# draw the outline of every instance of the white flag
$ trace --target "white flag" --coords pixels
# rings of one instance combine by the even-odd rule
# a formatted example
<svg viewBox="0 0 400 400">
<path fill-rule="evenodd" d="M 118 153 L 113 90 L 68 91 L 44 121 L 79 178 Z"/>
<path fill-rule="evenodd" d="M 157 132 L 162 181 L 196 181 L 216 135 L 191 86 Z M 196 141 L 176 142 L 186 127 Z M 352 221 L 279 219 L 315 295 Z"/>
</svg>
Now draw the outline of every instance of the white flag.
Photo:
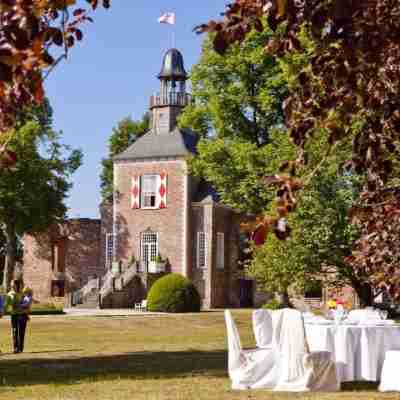
<svg viewBox="0 0 400 400">
<path fill-rule="evenodd" d="M 169 12 L 168 12 L 159 17 L 158 22 L 160 23 L 164 23 L 168 24 L 175 25 L 176 21 L 176 17 L 175 13 Z"/>
</svg>

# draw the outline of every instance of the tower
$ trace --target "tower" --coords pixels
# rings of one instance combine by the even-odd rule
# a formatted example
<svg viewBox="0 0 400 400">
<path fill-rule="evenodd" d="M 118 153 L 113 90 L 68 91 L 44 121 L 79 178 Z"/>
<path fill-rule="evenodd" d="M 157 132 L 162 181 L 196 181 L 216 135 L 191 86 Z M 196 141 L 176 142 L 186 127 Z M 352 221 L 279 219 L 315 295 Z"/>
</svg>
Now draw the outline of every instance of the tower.
<svg viewBox="0 0 400 400">
<path fill-rule="evenodd" d="M 191 96 L 186 91 L 186 82 L 188 77 L 184 67 L 184 62 L 182 54 L 178 50 L 173 48 L 167 51 L 164 56 L 161 71 L 158 75 L 160 82 L 160 91 L 158 94 L 151 96 L 150 102 L 151 118 L 151 127 L 156 134 L 166 134 L 175 130 L 177 118 L 183 108 L 191 102 Z"/>
</svg>

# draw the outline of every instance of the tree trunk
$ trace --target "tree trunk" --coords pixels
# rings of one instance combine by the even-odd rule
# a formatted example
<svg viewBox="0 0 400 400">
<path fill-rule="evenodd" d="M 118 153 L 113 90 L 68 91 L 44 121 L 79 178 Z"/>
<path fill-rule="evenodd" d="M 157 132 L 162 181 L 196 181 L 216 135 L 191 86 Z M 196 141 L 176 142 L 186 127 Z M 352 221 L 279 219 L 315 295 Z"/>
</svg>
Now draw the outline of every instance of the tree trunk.
<svg viewBox="0 0 400 400">
<path fill-rule="evenodd" d="M 6 243 L 6 252 L 4 272 L 3 279 L 3 285 L 4 289 L 8 292 L 11 286 L 11 282 L 13 278 L 16 261 L 17 239 L 16 237 L 15 226 L 13 223 L 7 223 L 5 231 Z"/>
<path fill-rule="evenodd" d="M 353 283 L 353 287 L 357 294 L 359 298 L 361 307 L 368 307 L 373 305 L 373 294 L 371 286 L 367 283 L 365 282 L 359 283 Z"/>
</svg>

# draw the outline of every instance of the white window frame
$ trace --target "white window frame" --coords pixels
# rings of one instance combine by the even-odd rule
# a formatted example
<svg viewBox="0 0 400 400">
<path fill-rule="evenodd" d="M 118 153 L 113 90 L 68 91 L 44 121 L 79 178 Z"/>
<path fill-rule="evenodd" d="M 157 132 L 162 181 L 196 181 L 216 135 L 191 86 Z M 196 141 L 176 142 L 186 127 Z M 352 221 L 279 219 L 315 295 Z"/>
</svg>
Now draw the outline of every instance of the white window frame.
<svg viewBox="0 0 400 400">
<path fill-rule="evenodd" d="M 197 249 L 196 262 L 197 268 L 201 269 L 205 269 L 207 264 L 207 251 L 206 236 L 205 232 L 197 232 Z M 203 244 L 203 248 L 201 248 L 201 244 Z"/>
<path fill-rule="evenodd" d="M 217 269 L 223 270 L 225 267 L 225 236 L 223 232 L 218 232 L 217 235 Z"/>
<path fill-rule="evenodd" d="M 158 208 L 159 198 L 158 194 L 159 180 L 159 175 L 155 174 L 145 174 L 141 176 L 141 183 L 140 188 L 141 186 L 140 201 L 140 208 L 143 209 L 156 209 Z M 154 206 L 145 206 L 145 194 L 144 190 L 145 186 L 145 179 L 150 177 L 155 178 L 155 186 L 154 195 L 155 197 L 154 202 Z M 152 193 L 154 192 L 150 192 L 148 193 Z"/>
<path fill-rule="evenodd" d="M 112 233 L 106 233 L 105 253 L 105 265 L 110 268 L 111 268 L 114 257 L 114 255 L 115 235 Z M 109 244 L 110 242 L 110 237 L 111 239 L 111 248 Z"/>
<path fill-rule="evenodd" d="M 155 244 L 156 244 L 155 248 L 155 252 L 150 254 L 149 264 L 156 261 L 157 257 L 159 253 L 159 234 L 156 232 L 150 231 L 146 231 L 148 232 L 142 232 L 140 236 L 140 263 L 144 263 L 144 253 L 143 248 L 145 235 L 154 235 L 155 237 Z M 148 266 L 149 269 L 149 265 Z"/>
</svg>

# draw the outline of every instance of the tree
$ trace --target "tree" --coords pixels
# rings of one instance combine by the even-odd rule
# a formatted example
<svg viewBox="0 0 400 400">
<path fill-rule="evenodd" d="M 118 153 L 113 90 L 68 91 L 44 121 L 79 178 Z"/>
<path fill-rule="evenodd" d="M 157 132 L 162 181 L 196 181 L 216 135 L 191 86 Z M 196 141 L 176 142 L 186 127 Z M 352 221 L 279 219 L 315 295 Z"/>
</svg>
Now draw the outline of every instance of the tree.
<svg viewBox="0 0 400 400">
<path fill-rule="evenodd" d="M 26 111 L 36 104 L 42 103 L 44 99 L 44 93 L 43 82 L 60 61 L 67 58 L 69 51 L 76 41 L 82 40 L 83 34 L 79 28 L 81 24 L 87 21 L 92 21 L 88 11 L 76 4 L 77 0 L 49 0 L 45 1 L 29 0 L 22 1 L 8 0 L 0 3 L 0 133 L 4 133 L 11 128 L 19 121 Z M 94 11 L 98 6 L 99 0 L 86 0 Z M 102 0 L 103 7 L 108 8 L 111 0 Z M 7 142 L 3 142 L 3 153 Z"/>
<path fill-rule="evenodd" d="M 113 132 L 109 139 L 109 153 L 108 157 L 102 160 L 102 170 L 100 178 L 101 182 L 101 192 L 103 200 L 108 200 L 113 193 L 113 157 L 123 151 L 136 141 L 140 136 L 147 132 L 150 123 L 148 114 L 147 113 L 143 115 L 142 120 L 135 121 L 130 118 L 132 117 L 126 117 L 119 122 L 116 128 L 113 128 Z"/>
<path fill-rule="evenodd" d="M 338 176 L 335 169 L 331 170 L 324 169 L 314 178 L 312 183 L 301 194 L 296 212 L 291 214 L 288 219 L 291 227 L 291 235 L 284 241 L 280 240 L 274 235 L 267 236 L 265 243 L 259 247 L 254 246 L 254 257 L 249 268 L 250 275 L 256 278 L 266 291 L 280 293 L 283 299 L 289 299 L 287 294 L 289 286 L 294 286 L 297 290 L 302 291 L 307 283 L 315 278 L 322 279 L 326 286 L 333 286 L 338 288 L 348 285 L 354 288 L 362 304 L 369 306 L 373 298 L 364 292 L 364 284 L 368 277 L 357 273 L 346 260 L 351 253 L 353 243 L 359 236 L 359 231 L 355 225 L 351 224 L 348 213 L 360 193 L 360 183 L 357 177 L 346 174 Z"/>
<path fill-rule="evenodd" d="M 364 1 L 342 0 L 327 1 L 311 0 L 300 1 L 272 0 L 236 0 L 228 6 L 224 20 L 200 26 L 198 30 L 216 32 L 214 43 L 216 50 L 222 53 L 233 43 L 242 42 L 253 28 L 262 31 L 264 18 L 268 18 L 268 25 L 279 33 L 265 43 L 268 53 L 279 57 L 303 51 L 298 34 L 306 28 L 316 46 L 310 63 L 297 73 L 297 88 L 292 90 L 285 104 L 286 125 L 290 128 L 291 137 L 300 150 L 297 165 L 306 164 L 306 147 L 309 139 L 321 133 L 321 127 L 329 132 L 329 147 L 325 156 L 329 156 L 340 142 L 352 139 L 353 149 L 347 163 L 357 173 L 365 174 L 367 178 L 357 206 L 353 208 L 351 215 L 360 226 L 362 235 L 350 260 L 355 270 L 364 271 L 370 276 L 369 282 L 377 289 L 384 287 L 396 298 L 400 298 L 400 278 L 397 256 L 392 250 L 397 244 L 397 230 L 400 205 L 398 200 L 399 188 L 396 176 L 398 171 L 400 122 L 400 46 L 397 33 L 400 16 L 400 3 L 382 0 Z M 265 222 L 275 225 L 277 220 L 284 218 L 296 205 L 294 193 L 300 186 L 294 175 L 290 174 L 269 179 L 265 183 L 279 186 L 280 213 Z"/>
<path fill-rule="evenodd" d="M 18 132 L 10 132 L 11 139 L 8 144 L 9 148 L 16 153 L 18 157 L 15 171 L 0 168 L 0 220 L 6 240 L 6 262 L 3 283 L 8 290 L 13 275 L 17 252 L 17 239 L 25 233 L 34 233 L 43 231 L 53 223 L 62 220 L 65 216 L 67 210 L 64 201 L 71 186 L 69 179 L 72 173 L 81 165 L 82 155 L 79 150 L 71 150 L 59 143 L 60 135 L 51 130 L 51 109 L 47 106 L 37 108 L 23 118 L 18 125 Z"/>
<path fill-rule="evenodd" d="M 212 48 L 212 35 L 204 41 L 201 59 L 193 68 L 190 75 L 195 103 L 186 107 L 179 119 L 179 126 L 191 128 L 203 137 L 198 146 L 198 155 L 191 160 L 192 171 L 197 175 L 201 176 L 214 185 L 221 196 L 223 202 L 242 212 L 258 213 L 265 209 L 273 192 L 266 188 L 261 179 L 267 173 L 271 173 L 279 166 L 280 160 L 276 156 L 275 149 L 278 145 L 283 148 L 287 144 L 287 156 L 293 156 L 293 147 L 287 142 L 287 135 L 279 135 L 277 128 L 283 124 L 282 104 L 286 93 L 286 83 L 283 79 L 280 66 L 271 58 L 265 57 L 261 45 L 272 32 L 267 29 L 260 33 L 253 31 L 243 43 L 231 47 L 223 57 Z"/>
</svg>

